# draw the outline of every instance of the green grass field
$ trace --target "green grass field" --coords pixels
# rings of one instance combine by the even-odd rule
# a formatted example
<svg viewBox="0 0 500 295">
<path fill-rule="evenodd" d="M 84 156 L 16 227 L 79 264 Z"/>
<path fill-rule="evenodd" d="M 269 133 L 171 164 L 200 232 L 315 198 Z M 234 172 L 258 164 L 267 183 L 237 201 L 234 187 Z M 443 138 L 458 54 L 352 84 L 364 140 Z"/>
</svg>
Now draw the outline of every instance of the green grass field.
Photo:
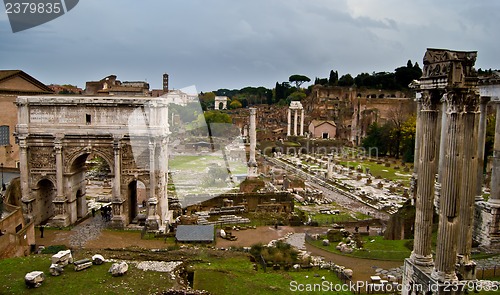
<svg viewBox="0 0 500 295">
<path fill-rule="evenodd" d="M 315 241 L 309 241 L 309 243 L 317 247 L 328 251 L 334 253 L 346 256 L 352 257 L 383 260 L 401 261 L 410 256 L 411 250 L 406 247 L 405 244 L 409 240 L 386 240 L 381 236 L 363 236 L 362 241 L 364 242 L 363 249 L 355 250 L 351 253 L 343 253 L 336 249 L 337 243 L 331 243 L 330 246 L 322 246 L 322 239 Z"/>
<path fill-rule="evenodd" d="M 259 268 L 259 270 L 254 270 L 252 264 L 247 257 L 237 257 L 235 258 L 211 260 L 211 261 L 198 264 L 193 267 L 194 273 L 194 288 L 206 290 L 213 294 L 223 295 L 228 294 L 292 294 L 294 288 L 300 284 L 322 284 L 321 276 L 325 276 L 325 281 L 335 284 L 342 284 L 333 272 L 326 270 L 311 270 L 293 271 L 271 270 L 268 267 L 266 272 Z M 320 290 L 316 292 L 310 294 L 325 294 Z M 353 294 L 350 292 L 336 293 L 334 294 Z M 315 273 L 320 277 L 314 277 Z"/>
<path fill-rule="evenodd" d="M 94 265 L 89 268 L 79 272 L 75 272 L 72 265 L 66 266 L 62 275 L 57 277 L 51 276 L 49 271 L 51 255 L 42 255 L 42 254 L 19 258 L 13 258 L 0 260 L 0 294 L 118 294 L 153 294 L 160 291 L 167 290 L 174 284 L 168 273 L 164 273 L 149 271 L 144 271 L 136 268 L 133 264 L 129 264 L 129 269 L 127 274 L 122 277 L 113 277 L 108 273 L 111 263 L 105 263 L 102 265 Z M 25 274 L 36 270 L 43 271 L 47 277 L 40 287 L 31 289 L 27 288 L 24 282 L 24 278 Z"/>
</svg>

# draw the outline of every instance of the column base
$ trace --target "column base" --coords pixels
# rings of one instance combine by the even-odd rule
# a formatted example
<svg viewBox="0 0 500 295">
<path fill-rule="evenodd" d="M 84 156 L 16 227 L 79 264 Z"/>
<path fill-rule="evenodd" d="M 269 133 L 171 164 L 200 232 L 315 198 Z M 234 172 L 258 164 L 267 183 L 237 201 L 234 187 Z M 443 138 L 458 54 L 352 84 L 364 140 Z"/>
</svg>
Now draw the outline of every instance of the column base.
<svg viewBox="0 0 500 295">
<path fill-rule="evenodd" d="M 66 227 L 70 225 L 71 223 L 69 214 L 58 214 L 60 215 L 56 215 L 49 220 L 48 223 L 49 226 L 60 227 Z"/>
<path fill-rule="evenodd" d="M 476 278 L 476 274 L 475 276 L 476 270 L 476 264 L 474 261 L 470 260 L 467 258 L 459 257 L 458 270 L 459 276 L 458 274 L 458 279 L 461 280 L 475 280 Z"/>
<path fill-rule="evenodd" d="M 159 229 L 160 221 L 160 217 L 157 215 L 153 215 L 155 216 L 149 216 L 146 221 L 147 228 L 150 230 L 157 230 Z"/>
<path fill-rule="evenodd" d="M 443 282 L 458 281 L 458 278 L 455 272 L 447 273 L 442 271 L 438 271 L 435 267 L 432 271 L 431 276 L 433 279 L 439 282 Z"/>
<path fill-rule="evenodd" d="M 125 225 L 125 221 L 123 216 L 120 215 L 116 216 L 116 215 L 111 218 L 110 226 L 111 228 L 120 229 L 124 229 Z"/>
<path fill-rule="evenodd" d="M 427 267 L 433 266 L 434 264 L 433 260 L 432 255 L 424 256 L 416 254 L 413 252 L 412 251 L 410 258 L 409 258 L 411 262 L 412 262 L 416 265 Z"/>
</svg>

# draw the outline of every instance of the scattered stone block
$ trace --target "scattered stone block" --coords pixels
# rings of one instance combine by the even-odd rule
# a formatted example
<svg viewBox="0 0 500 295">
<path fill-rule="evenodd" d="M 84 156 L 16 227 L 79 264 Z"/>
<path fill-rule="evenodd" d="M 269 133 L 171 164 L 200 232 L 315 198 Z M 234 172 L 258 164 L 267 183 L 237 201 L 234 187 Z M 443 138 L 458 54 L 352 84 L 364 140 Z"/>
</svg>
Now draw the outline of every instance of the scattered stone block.
<svg viewBox="0 0 500 295">
<path fill-rule="evenodd" d="M 344 269 L 343 271 L 344 275 L 348 277 L 348 278 L 352 278 L 353 272 L 353 270 L 351 269 Z"/>
<path fill-rule="evenodd" d="M 122 276 L 127 273 L 128 269 L 128 264 L 125 262 L 121 262 L 119 263 L 114 263 L 111 267 L 108 272 L 112 274 L 112 276 Z"/>
<path fill-rule="evenodd" d="M 322 242 L 323 246 L 329 246 L 330 244 L 329 240 L 328 239 L 324 239 Z"/>
<path fill-rule="evenodd" d="M 88 259 L 83 259 L 74 262 L 74 270 L 76 271 L 80 271 L 84 269 L 88 268 L 92 266 L 92 261 Z"/>
<path fill-rule="evenodd" d="M 63 267 L 71 263 L 73 263 L 73 258 L 71 252 L 71 250 L 62 250 L 64 251 L 59 251 L 58 253 L 53 255 L 51 259 L 52 264 L 56 264 L 62 267 Z"/>
<path fill-rule="evenodd" d="M 25 283 L 28 287 L 32 288 L 36 288 L 40 286 L 45 279 L 45 276 L 43 272 L 41 271 L 34 271 L 27 273 L 25 276 Z"/>
<path fill-rule="evenodd" d="M 104 257 L 102 255 L 98 254 L 97 254 L 93 256 L 92 257 L 92 263 L 95 265 L 100 265 L 104 263 L 105 261 Z"/>
<path fill-rule="evenodd" d="M 49 271 L 52 276 L 57 276 L 61 275 L 64 270 L 62 266 L 60 266 L 57 264 L 51 264 Z"/>
</svg>

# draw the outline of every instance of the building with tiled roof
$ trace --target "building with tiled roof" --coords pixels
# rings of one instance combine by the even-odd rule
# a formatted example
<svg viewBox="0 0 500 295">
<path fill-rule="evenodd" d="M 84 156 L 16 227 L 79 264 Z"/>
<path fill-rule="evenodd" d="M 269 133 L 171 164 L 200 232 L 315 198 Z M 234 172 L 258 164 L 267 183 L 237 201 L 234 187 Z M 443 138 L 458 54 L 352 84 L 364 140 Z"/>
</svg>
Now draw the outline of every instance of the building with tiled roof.
<svg viewBox="0 0 500 295">
<path fill-rule="evenodd" d="M 15 102 L 18 95 L 31 95 L 52 94 L 53 90 L 33 77 L 20 70 L 0 70 L 0 163 L 5 168 L 16 168 L 19 161 L 19 149 L 15 141 L 14 134 L 17 121 L 17 109 Z"/>
</svg>

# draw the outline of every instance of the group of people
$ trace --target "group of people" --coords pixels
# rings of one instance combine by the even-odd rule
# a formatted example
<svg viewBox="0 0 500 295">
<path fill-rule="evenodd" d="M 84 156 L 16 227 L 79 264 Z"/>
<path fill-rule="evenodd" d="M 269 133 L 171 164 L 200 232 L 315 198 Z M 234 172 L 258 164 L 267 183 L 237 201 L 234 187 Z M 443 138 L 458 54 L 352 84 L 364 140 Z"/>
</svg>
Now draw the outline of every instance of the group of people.
<svg viewBox="0 0 500 295">
<path fill-rule="evenodd" d="M 111 220 L 112 214 L 112 210 L 111 206 L 104 206 L 102 207 L 101 208 L 101 214 L 102 220 L 109 221 Z"/>
</svg>

